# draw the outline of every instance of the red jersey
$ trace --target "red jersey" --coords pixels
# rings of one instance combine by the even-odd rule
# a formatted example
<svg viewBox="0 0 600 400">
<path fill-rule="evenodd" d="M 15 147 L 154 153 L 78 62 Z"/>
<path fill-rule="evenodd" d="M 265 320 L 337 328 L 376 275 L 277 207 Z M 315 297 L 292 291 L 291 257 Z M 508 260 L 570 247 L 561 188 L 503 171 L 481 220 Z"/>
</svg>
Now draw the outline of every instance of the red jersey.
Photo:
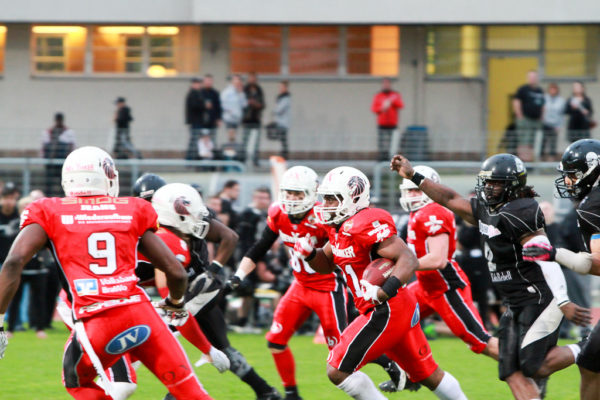
<svg viewBox="0 0 600 400">
<path fill-rule="evenodd" d="M 416 271 L 416 275 L 424 290 L 430 295 L 439 295 L 451 289 L 462 288 L 466 286 L 466 279 L 463 272 L 454 259 L 454 255 L 456 248 L 456 228 L 454 214 L 446 208 L 436 203 L 429 203 L 417 211 L 411 212 L 408 224 L 407 244 L 419 259 L 428 253 L 426 242 L 428 237 L 435 236 L 441 234 L 448 234 L 449 240 L 449 245 L 447 257 L 448 263 L 443 269 L 433 270 L 420 270 Z"/>
<path fill-rule="evenodd" d="M 328 242 L 328 230 L 329 228 L 318 223 L 314 214 L 314 209 L 309 210 L 302 220 L 296 223 L 292 222 L 287 214 L 282 211 L 278 202 L 275 202 L 269 207 L 267 221 L 267 225 L 273 232 L 278 233 L 284 244 L 289 248 L 290 258 L 290 265 L 293 269 L 293 273 L 297 281 L 303 286 L 312 289 L 322 291 L 334 291 L 337 287 L 337 281 L 334 273 L 326 274 L 322 274 L 318 273 L 311 268 L 307 262 L 297 256 L 293 249 L 295 243 L 298 238 L 305 237 L 308 233 L 313 239 L 314 248 L 321 248 Z"/>
<path fill-rule="evenodd" d="M 140 237 L 148 230 L 155 231 L 157 227 L 157 215 L 149 202 L 138 198 L 126 197 L 92 196 L 88 197 L 47 198 L 31 203 L 22 214 L 21 228 L 37 223 L 43 228 L 49 238 L 52 249 L 68 287 L 72 308 L 76 318 L 87 317 L 109 308 L 130 304 L 150 301 L 145 293 L 137 284 L 135 269 L 137 262 L 137 248 Z"/>
<path fill-rule="evenodd" d="M 167 246 L 173 253 L 181 264 L 186 268 L 190 265 L 191 258 L 188 246 L 186 242 L 168 229 L 164 227 L 159 227 L 156 233 Z M 143 262 L 150 263 L 148 259 L 144 255 L 140 253 L 139 256 L 139 260 Z"/>
<path fill-rule="evenodd" d="M 329 240 L 333 254 L 333 262 L 343 270 L 346 281 L 354 296 L 354 301 L 358 310 L 363 314 L 375 305 L 363 300 L 363 295 L 360 284 L 364 270 L 372 260 L 372 252 L 374 245 L 383 241 L 397 233 L 392 217 L 387 211 L 377 208 L 366 208 L 344 221 L 338 230 L 333 227 L 329 227 Z"/>
</svg>

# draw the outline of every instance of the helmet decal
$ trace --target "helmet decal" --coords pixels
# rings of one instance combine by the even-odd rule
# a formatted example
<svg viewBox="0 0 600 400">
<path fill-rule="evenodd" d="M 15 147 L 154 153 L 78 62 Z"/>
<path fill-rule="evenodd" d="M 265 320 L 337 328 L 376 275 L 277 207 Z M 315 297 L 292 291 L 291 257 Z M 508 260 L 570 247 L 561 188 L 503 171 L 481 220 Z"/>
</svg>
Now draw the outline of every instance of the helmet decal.
<svg viewBox="0 0 600 400">
<path fill-rule="evenodd" d="M 173 205 L 176 213 L 182 215 L 190 215 L 188 208 L 191 204 L 189 200 L 182 196 L 180 196 L 174 201 Z"/>
<path fill-rule="evenodd" d="M 592 168 L 596 166 L 598 163 L 598 156 L 596 153 L 592 152 L 588 152 L 587 154 L 586 152 L 586 162 L 588 166 L 588 168 Z"/>
<path fill-rule="evenodd" d="M 361 177 L 357 176 L 353 176 L 349 179 L 348 184 L 348 186 L 350 190 L 350 197 L 354 197 L 358 196 L 364 192 L 366 186 L 364 181 Z"/>
<path fill-rule="evenodd" d="M 525 170 L 524 165 L 521 159 L 517 158 L 515 158 L 516 169 L 519 173 L 524 171 Z"/>
<path fill-rule="evenodd" d="M 109 158 L 105 158 L 103 161 L 102 166 L 106 175 L 109 179 L 114 179 L 116 176 L 114 162 Z"/>
</svg>

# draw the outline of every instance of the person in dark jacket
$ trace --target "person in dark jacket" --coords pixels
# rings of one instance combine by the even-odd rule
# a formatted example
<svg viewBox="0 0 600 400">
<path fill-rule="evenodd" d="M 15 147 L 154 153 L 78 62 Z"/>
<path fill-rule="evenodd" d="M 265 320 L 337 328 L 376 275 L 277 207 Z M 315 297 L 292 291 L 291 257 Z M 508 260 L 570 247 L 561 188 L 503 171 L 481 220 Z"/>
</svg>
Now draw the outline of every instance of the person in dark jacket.
<svg viewBox="0 0 600 400">
<path fill-rule="evenodd" d="M 260 139 L 260 132 L 262 116 L 262 113 L 265 107 L 264 93 L 261 87 L 258 83 L 256 74 L 253 72 L 248 75 L 246 86 L 244 86 L 244 91 L 247 101 L 247 105 L 244 110 L 242 122 L 243 126 L 243 147 L 245 151 L 252 131 L 255 130 L 258 132 L 254 145 L 252 156 L 253 161 L 255 165 L 258 165 L 258 154 Z"/>
<path fill-rule="evenodd" d="M 190 138 L 186 154 L 186 160 L 194 160 L 199 158 L 206 159 L 212 159 L 214 144 L 211 135 L 211 130 L 203 128 L 207 110 L 205 106 L 205 100 L 202 94 L 202 80 L 194 77 L 191 82 L 191 86 L 186 97 L 185 108 L 185 121 L 190 130 Z"/>
<path fill-rule="evenodd" d="M 567 101 L 565 113 L 569 115 L 568 126 L 568 139 L 571 143 L 581 139 L 590 138 L 590 130 L 592 127 L 592 119 L 593 109 L 591 99 L 586 95 L 584 86 L 582 82 L 578 81 L 573 83 L 573 91 L 572 95 Z"/>
<path fill-rule="evenodd" d="M 212 142 L 216 145 L 216 137 L 217 127 L 221 124 L 222 110 L 220 98 L 220 94 L 213 86 L 213 76 L 210 74 L 205 74 L 202 81 L 201 94 L 204 100 L 204 115 L 202 125 L 202 129 L 206 129 L 209 130 Z"/>
<path fill-rule="evenodd" d="M 42 141 L 41 156 L 46 159 L 51 161 L 45 166 L 46 174 L 46 191 L 50 196 L 62 194 L 62 189 L 60 184 L 61 180 L 62 163 L 54 163 L 54 160 L 64 160 L 67 156 L 75 147 L 75 133 L 64 124 L 64 114 L 59 112 L 54 115 L 54 125 L 42 133 Z"/>
<path fill-rule="evenodd" d="M 141 154 L 134 146 L 131 141 L 130 134 L 130 124 L 133 120 L 130 107 L 126 103 L 126 99 L 119 96 L 115 102 L 117 108 L 115 112 L 114 119 L 116 130 L 116 139 L 114 149 L 115 158 L 127 158 L 131 155 L 137 158 L 141 158 Z"/>
</svg>

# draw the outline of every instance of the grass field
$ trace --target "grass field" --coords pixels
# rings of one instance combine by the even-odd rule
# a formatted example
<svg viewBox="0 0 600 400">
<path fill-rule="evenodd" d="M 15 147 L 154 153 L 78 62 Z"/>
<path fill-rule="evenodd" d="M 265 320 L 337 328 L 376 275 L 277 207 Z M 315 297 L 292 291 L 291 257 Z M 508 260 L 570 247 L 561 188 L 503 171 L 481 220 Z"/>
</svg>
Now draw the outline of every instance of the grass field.
<svg viewBox="0 0 600 400">
<path fill-rule="evenodd" d="M 50 332 L 47 340 L 40 340 L 32 332 L 18 333 L 10 341 L 5 358 L 0 361 L 0 399 L 62 399 L 69 398 L 61 383 L 61 361 L 63 345 L 67 337 L 66 329 L 61 328 Z M 511 398 L 508 387 L 497 379 L 497 369 L 495 363 L 487 357 L 475 355 L 458 339 L 443 338 L 431 342 L 434 356 L 442 368 L 448 370 L 459 380 L 466 395 L 471 399 L 499 400 Z M 297 379 L 301 394 L 305 400 L 336 399 L 349 399 L 328 381 L 325 372 L 326 346 L 313 344 L 312 337 L 300 336 L 293 339 L 290 345 L 296 357 L 297 367 Z M 196 369 L 198 377 L 212 396 L 218 400 L 253 399 L 253 392 L 230 372 L 221 375 L 209 364 Z M 266 348 L 263 336 L 231 334 L 231 341 L 247 358 L 257 371 L 273 385 L 281 387 L 272 359 Z M 575 366 L 551 376 L 547 399 L 565 400 L 578 399 L 578 372 Z M 166 392 L 161 383 L 142 366 L 138 371 L 138 389 L 132 399 L 162 399 Z M 436 399 L 427 389 L 422 389 L 417 393 L 400 393 L 389 395 L 389 399 Z M 380 367 L 369 365 L 363 369 L 377 384 L 388 378 Z M 199 359 L 201 353 L 182 339 L 192 363 Z"/>
</svg>

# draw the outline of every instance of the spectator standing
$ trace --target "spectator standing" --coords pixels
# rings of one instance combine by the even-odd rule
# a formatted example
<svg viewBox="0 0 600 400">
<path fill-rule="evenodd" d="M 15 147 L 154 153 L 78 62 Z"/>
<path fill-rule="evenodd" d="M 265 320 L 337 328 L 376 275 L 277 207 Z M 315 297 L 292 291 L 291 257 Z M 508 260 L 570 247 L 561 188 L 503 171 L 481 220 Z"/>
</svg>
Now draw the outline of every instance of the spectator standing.
<svg viewBox="0 0 600 400">
<path fill-rule="evenodd" d="M 262 113 L 265 106 L 264 94 L 262 88 L 258 83 L 257 74 L 253 72 L 248 75 L 248 81 L 244 87 L 244 91 L 247 101 L 247 105 L 244 111 L 242 123 L 243 123 L 243 149 L 246 150 L 249 138 L 252 131 L 255 130 L 258 132 L 252 154 L 252 158 L 254 165 L 258 165 L 258 152 L 259 148 Z"/>
<path fill-rule="evenodd" d="M 537 71 L 528 71 L 527 78 L 527 83 L 518 88 L 517 92 L 513 100 L 513 110 L 516 117 L 517 139 L 517 154 L 520 159 L 524 161 L 532 161 L 534 156 L 533 148 L 535 139 L 537 132 L 542 130 L 542 116 L 544 112 L 544 93 L 542 89 L 539 85 L 539 80 Z"/>
<path fill-rule="evenodd" d="M 288 133 L 290 125 L 291 115 L 291 95 L 289 91 L 289 81 L 281 81 L 279 87 L 279 93 L 276 98 L 275 108 L 273 112 L 275 132 L 275 138 L 280 140 L 282 145 L 281 156 L 286 159 L 288 158 Z"/>
<path fill-rule="evenodd" d="M 206 110 L 205 105 L 205 100 L 202 94 L 202 80 L 194 77 L 191 81 L 191 85 L 185 100 L 185 123 L 189 126 L 190 132 L 190 137 L 186 154 L 186 160 L 194 160 L 200 158 L 213 159 L 213 151 L 214 146 L 209 129 L 203 129 Z"/>
<path fill-rule="evenodd" d="M 118 97 L 115 102 L 117 108 L 115 109 L 114 119 L 116 131 L 116 139 L 113 152 L 114 152 L 116 158 L 129 158 L 129 155 L 133 156 L 137 158 L 141 158 L 141 155 L 131 142 L 130 133 L 130 124 L 133 120 L 130 107 L 126 104 L 126 100 L 122 97 Z"/>
<path fill-rule="evenodd" d="M 565 112 L 569 115 L 568 128 L 568 139 L 571 143 L 581 139 L 590 138 L 590 130 L 592 127 L 593 122 L 592 118 L 593 110 L 591 99 L 586 95 L 584 86 L 582 82 L 578 81 L 573 83 L 573 91 L 572 96 L 568 99 Z"/>
<path fill-rule="evenodd" d="M 56 160 L 64 160 L 69 153 L 75 148 L 75 133 L 64 124 L 64 114 L 59 112 L 54 115 L 54 125 L 46 130 L 42 134 L 42 141 L 41 156 L 49 161 Z M 45 167 L 46 171 L 46 192 L 52 195 L 59 195 L 62 191 L 60 183 L 61 177 L 62 163 L 58 163 L 54 164 L 49 162 Z"/>
<path fill-rule="evenodd" d="M 563 125 L 566 102 L 564 98 L 560 94 L 558 85 L 554 82 L 549 84 L 545 98 L 545 105 L 543 119 L 544 133 L 542 145 L 542 155 L 546 157 L 549 160 L 554 160 L 556 156 L 556 147 L 558 134 Z"/>
<path fill-rule="evenodd" d="M 226 224 L 230 228 L 235 230 L 237 228 L 238 216 L 235 210 L 234 205 L 238 198 L 240 193 L 240 185 L 238 181 L 234 180 L 227 180 L 224 184 L 223 188 L 219 194 L 219 198 L 221 199 L 221 204 L 220 213 L 224 214 L 228 216 Z"/>
<path fill-rule="evenodd" d="M 371 107 L 371 111 L 377 115 L 378 135 L 378 142 L 379 160 L 385 160 L 389 159 L 389 154 L 392 134 L 398 128 L 399 112 L 404 106 L 402 98 L 399 92 L 392 90 L 391 85 L 391 80 L 385 77 L 382 81 L 382 86 L 381 91 L 374 96 Z"/>
<path fill-rule="evenodd" d="M 269 188 L 265 187 L 260 187 L 254 190 L 252 197 L 252 202 L 240 213 L 237 228 L 237 232 L 240 238 L 236 251 L 238 254 L 237 260 L 241 259 L 242 257 L 259 238 L 266 224 L 268 209 L 271 203 L 271 193 Z M 276 277 L 268 268 L 266 262 L 266 258 L 257 263 L 257 268 L 242 281 L 237 291 L 238 295 L 242 298 L 242 304 L 238 311 L 238 321 L 236 325 L 245 326 L 254 303 L 254 291 L 260 282 L 264 282 L 275 283 Z"/>
<path fill-rule="evenodd" d="M 20 194 L 18 189 L 15 184 L 11 182 L 7 182 L 0 193 L 0 262 L 4 262 L 11 246 L 19 231 L 20 216 L 17 207 L 17 202 Z M 19 313 L 20 301 L 11 307 L 15 310 L 10 312 L 7 319 L 8 327 L 8 332 L 13 332 L 19 324 Z"/>
<path fill-rule="evenodd" d="M 247 100 L 245 95 L 241 76 L 236 74 L 231 77 L 229 85 L 221 92 L 221 104 L 223 112 L 222 117 L 225 123 L 227 131 L 228 139 L 230 143 L 235 143 L 236 139 L 236 132 L 242 121 L 244 109 L 247 105 Z"/>
<path fill-rule="evenodd" d="M 212 74 L 205 74 L 202 83 L 201 94 L 204 100 L 204 115 L 201 129 L 210 131 L 211 142 L 216 145 L 216 134 L 217 128 L 221 122 L 222 114 L 222 110 L 219 92 L 213 88 L 214 80 Z"/>
</svg>

